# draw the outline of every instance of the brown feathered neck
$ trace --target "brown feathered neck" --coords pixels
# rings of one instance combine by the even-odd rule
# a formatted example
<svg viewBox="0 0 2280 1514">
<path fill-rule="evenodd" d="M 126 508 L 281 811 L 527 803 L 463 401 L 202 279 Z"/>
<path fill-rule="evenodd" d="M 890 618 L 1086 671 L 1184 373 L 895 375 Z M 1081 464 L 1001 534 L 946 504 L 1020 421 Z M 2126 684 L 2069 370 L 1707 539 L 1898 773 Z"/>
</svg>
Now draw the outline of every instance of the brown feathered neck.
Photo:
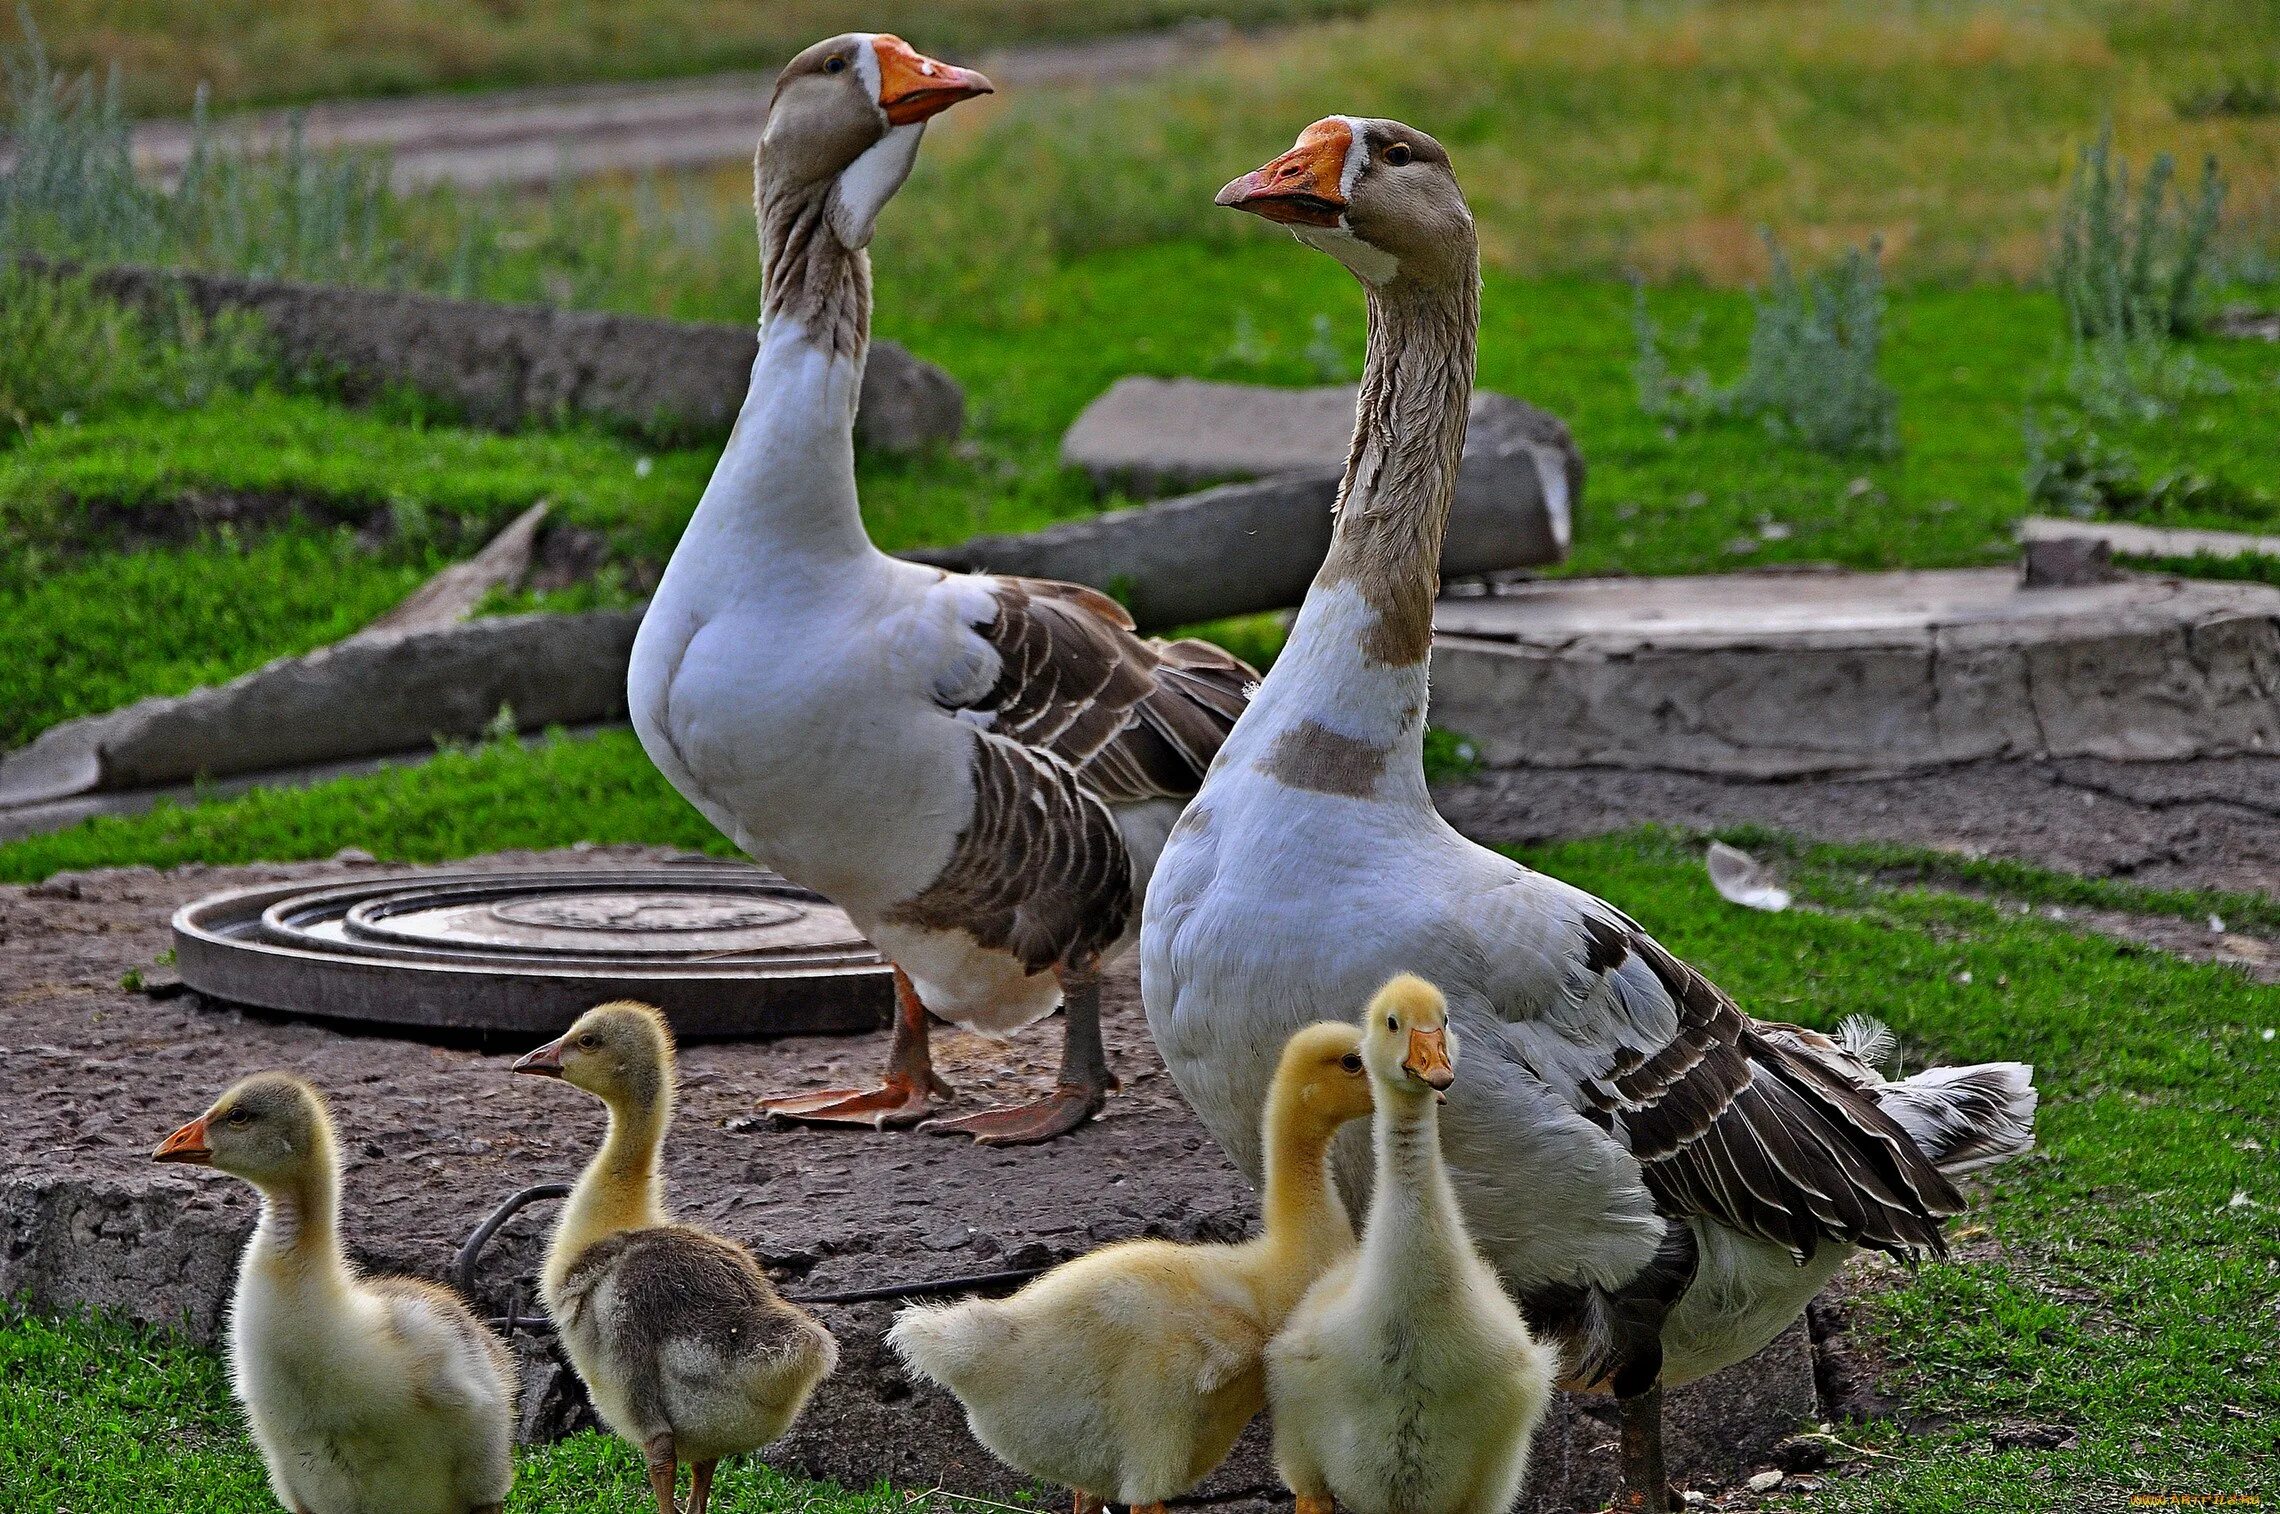
<svg viewBox="0 0 2280 1514">
<path fill-rule="evenodd" d="M 773 184 L 763 161 L 756 168 L 756 213 L 759 226 L 763 275 L 762 323 L 786 316 L 795 321 L 812 342 L 839 357 L 861 359 L 867 345 L 871 314 L 871 279 L 867 251 L 847 248 L 830 227 L 828 211 L 836 179 L 795 186 Z"/>
<path fill-rule="evenodd" d="M 1478 259 L 1463 258 L 1454 277 L 1430 281 L 1406 273 L 1368 291 L 1368 354 L 1357 403 L 1356 430 L 1338 494 L 1335 536 L 1316 584 L 1354 583 L 1380 612 L 1368 650 L 1373 661 L 1393 665 L 1424 662 L 1430 650 L 1432 606 L 1439 589 L 1438 564 L 1464 445 L 1474 375 L 1479 309 Z"/>
</svg>

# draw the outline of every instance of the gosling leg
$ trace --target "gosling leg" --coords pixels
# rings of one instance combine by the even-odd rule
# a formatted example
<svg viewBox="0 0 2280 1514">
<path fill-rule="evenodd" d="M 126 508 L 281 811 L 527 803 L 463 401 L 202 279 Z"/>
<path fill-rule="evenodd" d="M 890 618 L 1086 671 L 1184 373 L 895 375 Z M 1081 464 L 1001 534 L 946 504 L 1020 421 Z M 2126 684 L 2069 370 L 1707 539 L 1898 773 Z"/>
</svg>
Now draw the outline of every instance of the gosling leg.
<svg viewBox="0 0 2280 1514">
<path fill-rule="evenodd" d="M 677 1462 L 674 1433 L 668 1430 L 651 1437 L 645 1446 L 648 1475 L 659 1514 L 678 1514 L 674 1496 L 677 1477 Z"/>
<path fill-rule="evenodd" d="M 1317 1498 L 1301 1495 L 1296 1500 L 1295 1514 L 1333 1514 L 1333 1501 L 1326 1497 Z"/>
</svg>

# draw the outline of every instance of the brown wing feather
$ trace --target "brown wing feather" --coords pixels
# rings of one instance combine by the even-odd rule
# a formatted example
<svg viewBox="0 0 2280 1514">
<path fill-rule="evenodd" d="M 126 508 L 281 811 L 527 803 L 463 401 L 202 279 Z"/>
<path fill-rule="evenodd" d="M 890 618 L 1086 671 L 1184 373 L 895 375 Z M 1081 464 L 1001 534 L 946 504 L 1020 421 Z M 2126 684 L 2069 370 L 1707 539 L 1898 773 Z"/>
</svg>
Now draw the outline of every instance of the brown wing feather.
<svg viewBox="0 0 2280 1514">
<path fill-rule="evenodd" d="M 1136 636 L 1129 615 L 1108 596 L 1083 586 L 1043 580 L 1000 578 L 991 581 L 997 612 L 991 623 L 974 628 L 999 654 L 1000 675 L 982 699 L 961 707 L 990 715 L 989 730 L 1068 763 L 1088 788 L 1111 804 L 1192 796 L 1245 703 L 1258 675 L 1239 659 L 1204 641 L 1165 642 Z"/>
<path fill-rule="evenodd" d="M 1727 995 L 1629 921 L 1618 916 L 1586 925 L 1588 958 L 1620 989 L 1625 960 L 1643 969 L 1677 1009 L 1677 1032 L 1649 1054 L 1618 1049 L 1604 1077 L 1584 1090 L 1593 1107 L 1612 1115 L 1636 1157 L 1649 1190 L 1668 1214 L 1701 1214 L 1809 1257 L 1822 1240 L 1836 1240 L 1902 1255 L 1945 1252 L 1939 1221 L 1963 1208 L 1961 1196 L 1866 1090 L 1793 1050 L 1744 1015 Z M 1625 957 L 1611 961 L 1615 932 L 1620 931 Z"/>
</svg>

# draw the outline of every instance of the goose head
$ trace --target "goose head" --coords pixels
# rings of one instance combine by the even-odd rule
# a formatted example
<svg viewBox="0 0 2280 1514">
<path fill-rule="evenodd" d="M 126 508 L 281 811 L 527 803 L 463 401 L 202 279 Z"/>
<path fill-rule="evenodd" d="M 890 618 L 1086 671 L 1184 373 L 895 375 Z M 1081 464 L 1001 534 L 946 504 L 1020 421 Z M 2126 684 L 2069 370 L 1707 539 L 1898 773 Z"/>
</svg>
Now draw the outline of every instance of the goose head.
<svg viewBox="0 0 2280 1514">
<path fill-rule="evenodd" d="M 1445 150 L 1428 134 L 1393 120 L 1336 116 L 1309 125 L 1289 151 L 1224 186 L 1214 202 L 1287 226 L 1299 240 L 1337 257 L 1366 284 L 1379 287 L 1403 276 L 1425 279 L 1470 277 L 1475 253 L 1474 224 Z"/>
<path fill-rule="evenodd" d="M 247 1077 L 230 1087 L 203 1115 L 174 1131 L 153 1153 L 154 1161 L 213 1167 L 266 1189 L 296 1187 L 318 1166 L 330 1161 L 329 1121 L 319 1095 L 307 1082 L 280 1072 L 264 1072 Z"/>
<path fill-rule="evenodd" d="M 994 91 L 988 79 L 978 72 L 929 59 L 892 34 L 848 33 L 811 45 L 782 69 L 771 98 L 756 163 L 762 201 L 785 195 L 825 196 L 826 221 L 835 237 L 850 250 L 867 246 L 880 211 L 909 175 L 927 120 L 963 100 Z"/>
<path fill-rule="evenodd" d="M 583 1014 L 563 1036 L 518 1058 L 511 1071 L 556 1078 L 591 1093 L 613 1107 L 648 1107 L 669 1090 L 674 1045 L 665 1017 L 655 1008 L 629 1000 L 601 1005 Z"/>
<path fill-rule="evenodd" d="M 1455 1078 L 1458 1048 L 1455 1032 L 1448 1027 L 1446 1000 L 1439 989 L 1417 977 L 1403 973 L 1387 983 L 1372 999 L 1362 1023 L 1362 1055 L 1379 1089 L 1410 1097 L 1432 1096 L 1443 1101 Z"/>
<path fill-rule="evenodd" d="M 1308 1119 L 1326 1130 L 1371 1113 L 1373 1101 L 1367 1067 L 1362 1052 L 1362 1036 L 1356 1025 L 1326 1021 L 1299 1029 L 1285 1045 L 1274 1080 L 1278 1095 L 1293 1097 Z"/>
</svg>

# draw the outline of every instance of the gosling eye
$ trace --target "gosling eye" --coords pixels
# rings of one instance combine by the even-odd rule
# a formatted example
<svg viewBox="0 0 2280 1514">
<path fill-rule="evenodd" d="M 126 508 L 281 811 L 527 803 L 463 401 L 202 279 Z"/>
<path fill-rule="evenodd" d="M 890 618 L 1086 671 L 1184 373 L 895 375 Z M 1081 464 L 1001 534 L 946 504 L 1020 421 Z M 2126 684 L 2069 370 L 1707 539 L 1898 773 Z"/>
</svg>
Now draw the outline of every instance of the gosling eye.
<svg viewBox="0 0 2280 1514">
<path fill-rule="evenodd" d="M 1360 1074 L 1364 1068 L 1363 1059 L 1359 1053 L 1349 1052 L 1341 1057 L 1340 1062 L 1341 1067 L 1349 1074 Z"/>
<path fill-rule="evenodd" d="M 1397 1016 L 1389 1015 L 1386 1022 L 1387 1028 L 1389 1032 L 1397 1032 L 1399 1028 Z"/>
<path fill-rule="evenodd" d="M 833 56 L 824 63 L 823 70 L 826 74 L 835 75 L 843 73 L 847 67 L 847 59 L 843 56 Z"/>
<path fill-rule="evenodd" d="M 1383 155 L 1383 160 L 1387 165 L 1395 167 L 1407 166 L 1413 160 L 1413 152 L 1409 144 L 1396 142 L 1387 147 Z"/>
<path fill-rule="evenodd" d="M 590 1051 L 599 1047 L 600 1043 L 598 1036 L 592 1033 L 585 1033 L 580 1035 L 576 1043 L 579 1048 Z"/>
<path fill-rule="evenodd" d="M 241 1107 L 232 1110 L 225 1116 L 225 1120 L 228 1125 L 241 1128 L 251 1123 L 252 1116 L 249 1111 Z"/>
</svg>

